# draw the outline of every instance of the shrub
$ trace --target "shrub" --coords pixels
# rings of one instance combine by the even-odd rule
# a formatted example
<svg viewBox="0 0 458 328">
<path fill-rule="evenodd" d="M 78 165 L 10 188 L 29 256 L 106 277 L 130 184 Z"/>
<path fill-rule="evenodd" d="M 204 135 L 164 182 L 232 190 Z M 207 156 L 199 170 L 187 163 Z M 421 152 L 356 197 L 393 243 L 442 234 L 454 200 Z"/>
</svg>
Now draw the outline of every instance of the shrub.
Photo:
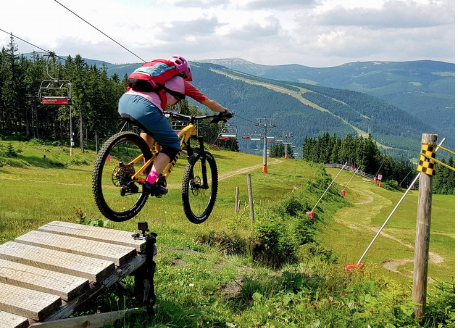
<svg viewBox="0 0 458 328">
<path fill-rule="evenodd" d="M 17 157 L 18 155 L 17 151 L 14 148 L 11 142 L 9 143 L 8 143 L 6 151 L 6 156 L 9 157 Z"/>
<path fill-rule="evenodd" d="M 255 240 L 252 246 L 253 250 L 253 260 L 262 264 L 277 268 L 288 262 L 295 261 L 296 257 L 296 251 L 299 245 L 299 243 L 294 230 L 294 225 L 290 224 L 275 212 L 266 211 L 265 213 L 258 213 L 255 223 Z"/>
<path fill-rule="evenodd" d="M 220 232 L 210 231 L 209 233 L 197 237 L 197 243 L 219 248 L 223 254 L 230 255 L 238 255 L 247 253 L 247 241 L 241 237 L 235 234 L 230 235 L 225 232 Z"/>
<path fill-rule="evenodd" d="M 439 281 L 429 288 L 431 290 L 428 295 L 428 301 L 426 309 L 424 324 L 425 327 L 455 327 L 455 286 L 456 285 Z"/>
<path fill-rule="evenodd" d="M 398 186 L 398 182 L 395 180 L 387 180 L 386 182 L 382 183 L 382 187 L 385 189 L 392 191 L 398 191 L 403 190 Z"/>
</svg>

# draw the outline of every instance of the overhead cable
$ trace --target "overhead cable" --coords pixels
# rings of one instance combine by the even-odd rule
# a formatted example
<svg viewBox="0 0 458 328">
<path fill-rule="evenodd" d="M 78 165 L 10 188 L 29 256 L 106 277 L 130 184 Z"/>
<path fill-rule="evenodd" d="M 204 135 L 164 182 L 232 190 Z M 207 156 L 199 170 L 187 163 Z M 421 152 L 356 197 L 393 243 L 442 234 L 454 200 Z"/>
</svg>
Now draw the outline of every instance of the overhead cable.
<svg viewBox="0 0 458 328">
<path fill-rule="evenodd" d="M 45 52 L 51 52 L 47 50 L 46 50 L 31 43 L 17 36 L 13 35 L 12 31 L 11 33 L 6 31 L 2 29 L 0 29 L 0 31 L 1 31 L 9 35 L 13 36 L 13 37 L 22 41 L 28 44 Z"/>
<path fill-rule="evenodd" d="M 54 1 L 56 2 L 64 8 L 69 11 L 76 16 L 98 31 L 117 44 L 126 50 L 130 53 L 144 62 L 146 62 L 146 61 L 134 53 L 118 42 L 96 27 L 92 24 L 74 12 L 67 7 L 60 3 L 59 1 L 55 0 Z"/>
<path fill-rule="evenodd" d="M 2 29 L 0 29 L 0 31 L 4 32 L 5 33 L 30 45 L 43 51 L 47 53 L 51 56 L 55 56 L 63 60 L 65 60 L 66 59 L 59 56 L 55 55 L 55 52 L 54 52 L 47 50 L 44 49 L 31 43 L 31 42 L 25 40 L 15 35 L 11 32 L 8 32 Z"/>
<path fill-rule="evenodd" d="M 239 115 L 234 113 L 234 118 L 236 116 L 237 117 L 247 121 L 251 123 L 255 124 L 257 123 L 253 121 L 245 118 Z"/>
</svg>

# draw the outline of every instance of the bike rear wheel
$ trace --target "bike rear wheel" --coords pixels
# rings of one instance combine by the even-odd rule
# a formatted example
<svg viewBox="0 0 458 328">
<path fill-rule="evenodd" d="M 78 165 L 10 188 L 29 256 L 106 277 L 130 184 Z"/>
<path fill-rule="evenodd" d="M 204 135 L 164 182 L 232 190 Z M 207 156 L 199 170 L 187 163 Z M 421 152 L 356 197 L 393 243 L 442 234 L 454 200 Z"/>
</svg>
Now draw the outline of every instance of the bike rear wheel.
<svg viewBox="0 0 458 328">
<path fill-rule="evenodd" d="M 205 221 L 210 215 L 215 204 L 217 194 L 218 182 L 218 176 L 216 162 L 212 155 L 207 151 L 205 151 L 205 157 L 202 157 L 200 153 L 196 153 L 191 156 L 185 169 L 182 187 L 182 202 L 185 214 L 189 221 L 196 224 L 199 224 Z M 204 185 L 204 177 L 206 176 L 208 187 Z"/>
<path fill-rule="evenodd" d="M 114 135 L 107 140 L 98 154 L 93 171 L 92 184 L 93 195 L 97 206 L 102 214 L 108 219 L 116 222 L 120 222 L 128 220 L 138 214 L 145 204 L 149 195 L 142 193 L 141 181 L 134 181 L 131 179 L 132 175 L 140 170 L 144 163 L 142 157 L 137 163 L 133 163 L 134 159 L 142 155 L 147 160 L 151 158 L 152 154 L 147 144 L 141 137 L 134 133 L 130 132 L 122 132 Z M 143 174 L 142 178 L 146 178 Z"/>
</svg>

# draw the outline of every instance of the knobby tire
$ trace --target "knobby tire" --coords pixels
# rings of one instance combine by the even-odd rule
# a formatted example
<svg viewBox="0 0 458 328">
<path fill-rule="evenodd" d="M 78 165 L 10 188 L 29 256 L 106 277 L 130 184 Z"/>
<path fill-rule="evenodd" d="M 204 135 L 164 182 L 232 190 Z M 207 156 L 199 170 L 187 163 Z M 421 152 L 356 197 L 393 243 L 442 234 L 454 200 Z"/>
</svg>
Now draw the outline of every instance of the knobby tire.
<svg viewBox="0 0 458 328">
<path fill-rule="evenodd" d="M 207 151 L 205 151 L 205 164 L 207 172 L 206 173 L 209 183 L 209 189 L 205 189 L 193 188 L 193 184 L 198 185 L 203 182 L 202 161 L 202 157 L 200 153 L 195 153 L 190 157 L 184 172 L 184 175 L 182 185 L 182 203 L 185 214 L 189 221 L 195 224 L 199 224 L 207 220 L 211 213 L 215 204 L 218 186 L 218 173 L 215 158 Z"/>
<path fill-rule="evenodd" d="M 132 192 L 122 196 L 121 192 L 122 186 L 115 186 L 111 185 L 106 181 L 109 170 L 115 170 L 121 158 L 127 163 L 142 153 L 146 160 L 152 157 L 152 153 L 146 142 L 138 135 L 132 132 L 121 132 L 114 135 L 107 140 L 98 154 L 93 171 L 92 184 L 92 190 L 96 205 L 102 214 L 111 221 L 118 222 L 126 221 L 138 214 L 145 204 L 149 195 L 141 192 L 142 185 L 135 184 L 134 188 L 138 187 L 138 192 Z M 114 208 L 128 199 L 124 197 L 133 197 L 128 200 L 127 208 L 122 208 L 123 205 L 119 205 L 120 209 Z M 107 193 L 108 187 L 110 194 L 110 203 L 107 202 Z M 143 161 L 137 165 L 143 165 Z M 123 148 L 127 150 L 122 152 Z"/>
</svg>

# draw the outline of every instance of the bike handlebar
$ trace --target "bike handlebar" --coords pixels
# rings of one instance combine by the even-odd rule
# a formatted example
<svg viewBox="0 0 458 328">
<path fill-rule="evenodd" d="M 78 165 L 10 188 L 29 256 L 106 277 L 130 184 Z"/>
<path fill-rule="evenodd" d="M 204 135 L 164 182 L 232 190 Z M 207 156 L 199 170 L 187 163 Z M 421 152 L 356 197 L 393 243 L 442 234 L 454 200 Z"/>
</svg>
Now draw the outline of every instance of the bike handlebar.
<svg viewBox="0 0 458 328">
<path fill-rule="evenodd" d="M 174 111 L 170 111 L 166 113 L 164 113 L 165 117 L 170 117 L 174 118 L 183 119 L 192 123 L 193 122 L 199 120 L 208 119 L 212 118 L 211 124 L 212 123 L 217 123 L 221 121 L 225 121 L 231 117 L 232 117 L 232 113 L 229 112 L 221 113 L 214 115 L 203 115 L 205 116 L 188 115 L 182 114 Z"/>
</svg>

